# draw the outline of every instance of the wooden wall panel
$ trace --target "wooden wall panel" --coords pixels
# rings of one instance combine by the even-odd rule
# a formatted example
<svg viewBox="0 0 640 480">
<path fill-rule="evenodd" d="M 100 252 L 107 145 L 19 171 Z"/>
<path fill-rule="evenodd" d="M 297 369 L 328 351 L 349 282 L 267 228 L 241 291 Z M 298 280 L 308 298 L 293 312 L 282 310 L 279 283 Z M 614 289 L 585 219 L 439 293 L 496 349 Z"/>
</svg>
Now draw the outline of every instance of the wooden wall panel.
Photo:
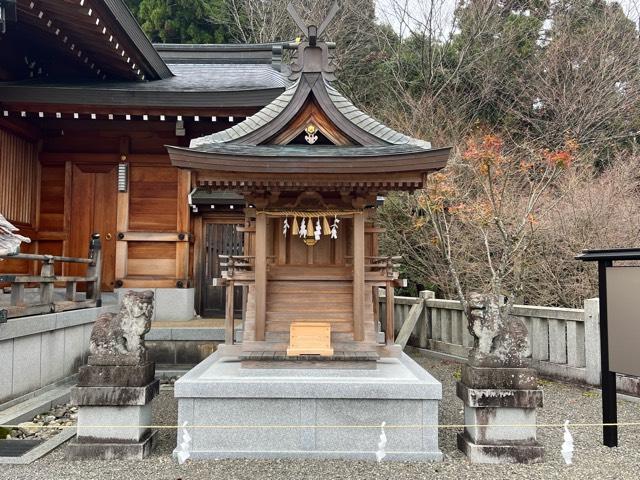
<svg viewBox="0 0 640 480">
<path fill-rule="evenodd" d="M 175 232 L 178 218 L 177 202 L 178 190 L 178 169 L 173 167 L 141 166 L 132 164 L 130 170 L 129 196 L 130 200 L 129 209 L 129 230 L 134 231 Z"/>
<path fill-rule="evenodd" d="M 39 166 L 37 156 L 37 149 L 36 145 L 4 130 L 0 129 L 0 187 L 0 211 L 10 222 L 26 225 L 33 225 L 35 221 L 35 208 L 37 196 L 37 183 Z"/>
<path fill-rule="evenodd" d="M 69 153 L 73 152 L 84 153 L 110 153 L 119 152 L 121 136 L 126 135 L 130 140 L 130 154 L 163 154 L 165 164 L 170 165 L 169 157 L 165 145 L 188 145 L 189 139 L 185 137 L 176 137 L 175 132 L 175 122 L 148 121 L 148 122 L 116 120 L 111 121 L 101 120 L 86 121 L 80 120 L 61 120 L 55 123 L 59 128 L 47 128 L 44 143 L 44 149 L 49 152 Z M 198 123 L 197 133 L 187 122 L 187 130 L 194 131 L 193 136 L 207 135 L 221 128 L 222 122 L 212 124 L 204 122 Z"/>
<path fill-rule="evenodd" d="M 330 265 L 334 264 L 332 253 L 332 244 L 337 240 L 333 240 L 328 236 L 323 235 L 319 241 L 312 247 L 313 251 L 313 263 L 319 265 Z"/>
<path fill-rule="evenodd" d="M 40 208 L 39 230 L 45 232 L 64 231 L 64 216 L 65 182 L 65 165 L 48 166 L 44 165 L 41 167 L 40 198 Z"/>
<path fill-rule="evenodd" d="M 176 248 L 174 242 L 128 242 L 128 263 L 127 270 L 128 276 L 172 277 L 175 275 L 176 261 Z"/>
<path fill-rule="evenodd" d="M 175 242 L 142 242 L 129 242 L 128 253 L 129 259 L 175 259 Z"/>
</svg>

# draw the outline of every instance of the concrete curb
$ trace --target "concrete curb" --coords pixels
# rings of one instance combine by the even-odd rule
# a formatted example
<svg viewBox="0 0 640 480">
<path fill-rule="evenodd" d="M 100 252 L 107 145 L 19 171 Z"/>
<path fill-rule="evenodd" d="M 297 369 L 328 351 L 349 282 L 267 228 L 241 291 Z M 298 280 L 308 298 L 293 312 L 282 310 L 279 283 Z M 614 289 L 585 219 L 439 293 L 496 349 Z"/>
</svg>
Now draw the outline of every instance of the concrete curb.
<svg viewBox="0 0 640 480">
<path fill-rule="evenodd" d="M 18 464 L 22 465 L 29 464 L 42 457 L 72 438 L 76 435 L 76 427 L 72 428 L 66 428 L 56 435 L 19 457 L 0 457 L 0 464 Z M 19 443 L 20 440 L 13 440 Z"/>
</svg>

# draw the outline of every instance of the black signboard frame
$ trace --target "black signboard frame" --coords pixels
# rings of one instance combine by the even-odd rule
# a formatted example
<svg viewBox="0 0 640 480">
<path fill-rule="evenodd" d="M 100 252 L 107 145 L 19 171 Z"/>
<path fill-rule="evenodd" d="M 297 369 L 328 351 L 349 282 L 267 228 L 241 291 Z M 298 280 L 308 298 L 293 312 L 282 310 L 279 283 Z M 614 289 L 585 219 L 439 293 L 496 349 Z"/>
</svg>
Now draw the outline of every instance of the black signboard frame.
<svg viewBox="0 0 640 480">
<path fill-rule="evenodd" d="M 608 335 L 607 282 L 607 268 L 612 267 L 614 261 L 629 261 L 640 260 L 640 248 L 627 248 L 625 249 L 593 250 L 585 250 L 575 258 L 584 261 L 594 261 L 598 263 L 599 301 L 600 333 L 602 405 L 603 419 L 603 445 L 610 447 L 618 447 L 618 440 L 616 390 L 616 372 L 610 371 L 610 361 Z"/>
</svg>

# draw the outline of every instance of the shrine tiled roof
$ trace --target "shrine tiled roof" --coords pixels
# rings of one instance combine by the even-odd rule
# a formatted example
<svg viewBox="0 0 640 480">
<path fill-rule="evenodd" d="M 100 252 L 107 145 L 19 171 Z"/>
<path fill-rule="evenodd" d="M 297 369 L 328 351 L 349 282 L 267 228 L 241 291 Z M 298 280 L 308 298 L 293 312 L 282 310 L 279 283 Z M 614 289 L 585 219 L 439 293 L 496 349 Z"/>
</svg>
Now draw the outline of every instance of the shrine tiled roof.
<svg viewBox="0 0 640 480">
<path fill-rule="evenodd" d="M 405 144 L 418 146 L 424 149 L 431 149 L 431 143 L 426 141 L 407 136 L 390 128 L 358 109 L 350 100 L 345 97 L 326 80 L 325 85 L 327 92 L 333 103 L 342 114 L 350 121 L 364 130 L 386 142 L 396 145 L 401 145 Z"/>
<path fill-rule="evenodd" d="M 314 188 L 343 191 L 350 188 L 377 193 L 395 190 L 412 191 L 423 187 L 428 174 L 445 167 L 451 148 L 432 148 L 429 142 L 407 136 L 383 124 L 358 108 L 333 85 L 335 68 L 330 51 L 334 46 L 319 39 L 326 22 L 319 27 L 310 26 L 307 30 L 299 18 L 298 26 L 306 32 L 306 39 L 282 45 L 283 49 L 296 50 L 288 67 L 290 80 L 295 82 L 263 108 L 243 121 L 225 130 L 191 140 L 190 147 L 167 146 L 172 166 L 198 171 L 198 184 L 214 189 L 258 189 L 296 190 Z"/>
<path fill-rule="evenodd" d="M 302 158 L 306 157 L 321 158 L 340 156 L 345 157 L 375 157 L 385 155 L 394 155 L 416 153 L 424 151 L 422 147 L 410 144 L 375 146 L 338 146 L 330 145 L 316 146 L 296 144 L 292 145 L 248 145 L 228 143 L 209 143 L 197 149 L 198 152 L 207 153 L 225 154 L 237 156 L 264 157 L 280 158 L 285 157 Z"/>
<path fill-rule="evenodd" d="M 232 142 L 243 143 L 243 138 L 261 128 L 277 118 L 291 102 L 298 89 L 300 80 L 298 80 L 273 101 L 255 114 L 247 118 L 242 122 L 226 130 L 192 140 L 190 147 L 196 149 L 205 151 L 206 145 Z M 344 96 L 328 81 L 323 79 L 324 86 L 330 100 L 337 110 L 352 124 L 389 145 L 412 145 L 422 149 L 431 149 L 431 143 L 407 136 L 390 128 L 363 112 Z"/>
<path fill-rule="evenodd" d="M 175 76 L 150 82 L 119 81 L 73 81 L 27 80 L 12 82 L 0 82 L 0 101 L 15 102 L 20 101 L 69 104 L 79 103 L 124 106 L 139 106 L 160 105 L 164 107 L 181 107 L 188 106 L 197 107 L 238 106 L 243 107 L 262 106 L 270 102 L 292 83 L 286 77 L 270 65 L 262 64 L 189 64 L 181 63 L 168 65 Z"/>
<path fill-rule="evenodd" d="M 247 118 L 238 124 L 225 130 L 213 134 L 191 140 L 190 148 L 196 148 L 210 144 L 216 144 L 230 142 L 241 138 L 247 134 L 267 124 L 273 120 L 288 106 L 296 91 L 299 83 L 298 81 L 288 88 L 279 96 L 255 114 Z"/>
</svg>

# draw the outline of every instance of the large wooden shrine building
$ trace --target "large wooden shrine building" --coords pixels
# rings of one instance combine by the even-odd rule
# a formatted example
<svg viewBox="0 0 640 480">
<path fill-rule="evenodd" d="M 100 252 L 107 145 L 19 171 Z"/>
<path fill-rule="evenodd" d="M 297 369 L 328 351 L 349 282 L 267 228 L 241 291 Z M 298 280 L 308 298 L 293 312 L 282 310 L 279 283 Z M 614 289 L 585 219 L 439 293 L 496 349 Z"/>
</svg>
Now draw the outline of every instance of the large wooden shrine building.
<svg viewBox="0 0 640 480">
<path fill-rule="evenodd" d="M 396 280 L 392 260 L 379 257 L 374 216 L 377 196 L 390 191 L 421 189 L 428 173 L 443 167 L 449 152 L 394 131 L 361 112 L 335 89 L 328 44 L 320 42 L 314 28 L 299 45 L 151 45 L 121 0 L 0 0 L 8 11 L 0 31 L 0 212 L 33 241 L 23 251 L 85 258 L 90 234 L 101 233 L 103 253 L 102 289 L 153 288 L 170 292 L 172 316 L 233 316 L 234 308 L 245 312 L 245 351 L 280 351 L 289 340 L 292 322 L 301 321 L 329 323 L 333 344 L 354 343 L 369 352 L 377 341 L 376 290 Z M 0 272 L 34 273 L 35 264 L 14 261 L 0 263 Z M 292 66 L 281 64 L 283 48 L 295 49 Z M 75 274 L 80 267 L 69 264 L 61 274 Z"/>
</svg>

